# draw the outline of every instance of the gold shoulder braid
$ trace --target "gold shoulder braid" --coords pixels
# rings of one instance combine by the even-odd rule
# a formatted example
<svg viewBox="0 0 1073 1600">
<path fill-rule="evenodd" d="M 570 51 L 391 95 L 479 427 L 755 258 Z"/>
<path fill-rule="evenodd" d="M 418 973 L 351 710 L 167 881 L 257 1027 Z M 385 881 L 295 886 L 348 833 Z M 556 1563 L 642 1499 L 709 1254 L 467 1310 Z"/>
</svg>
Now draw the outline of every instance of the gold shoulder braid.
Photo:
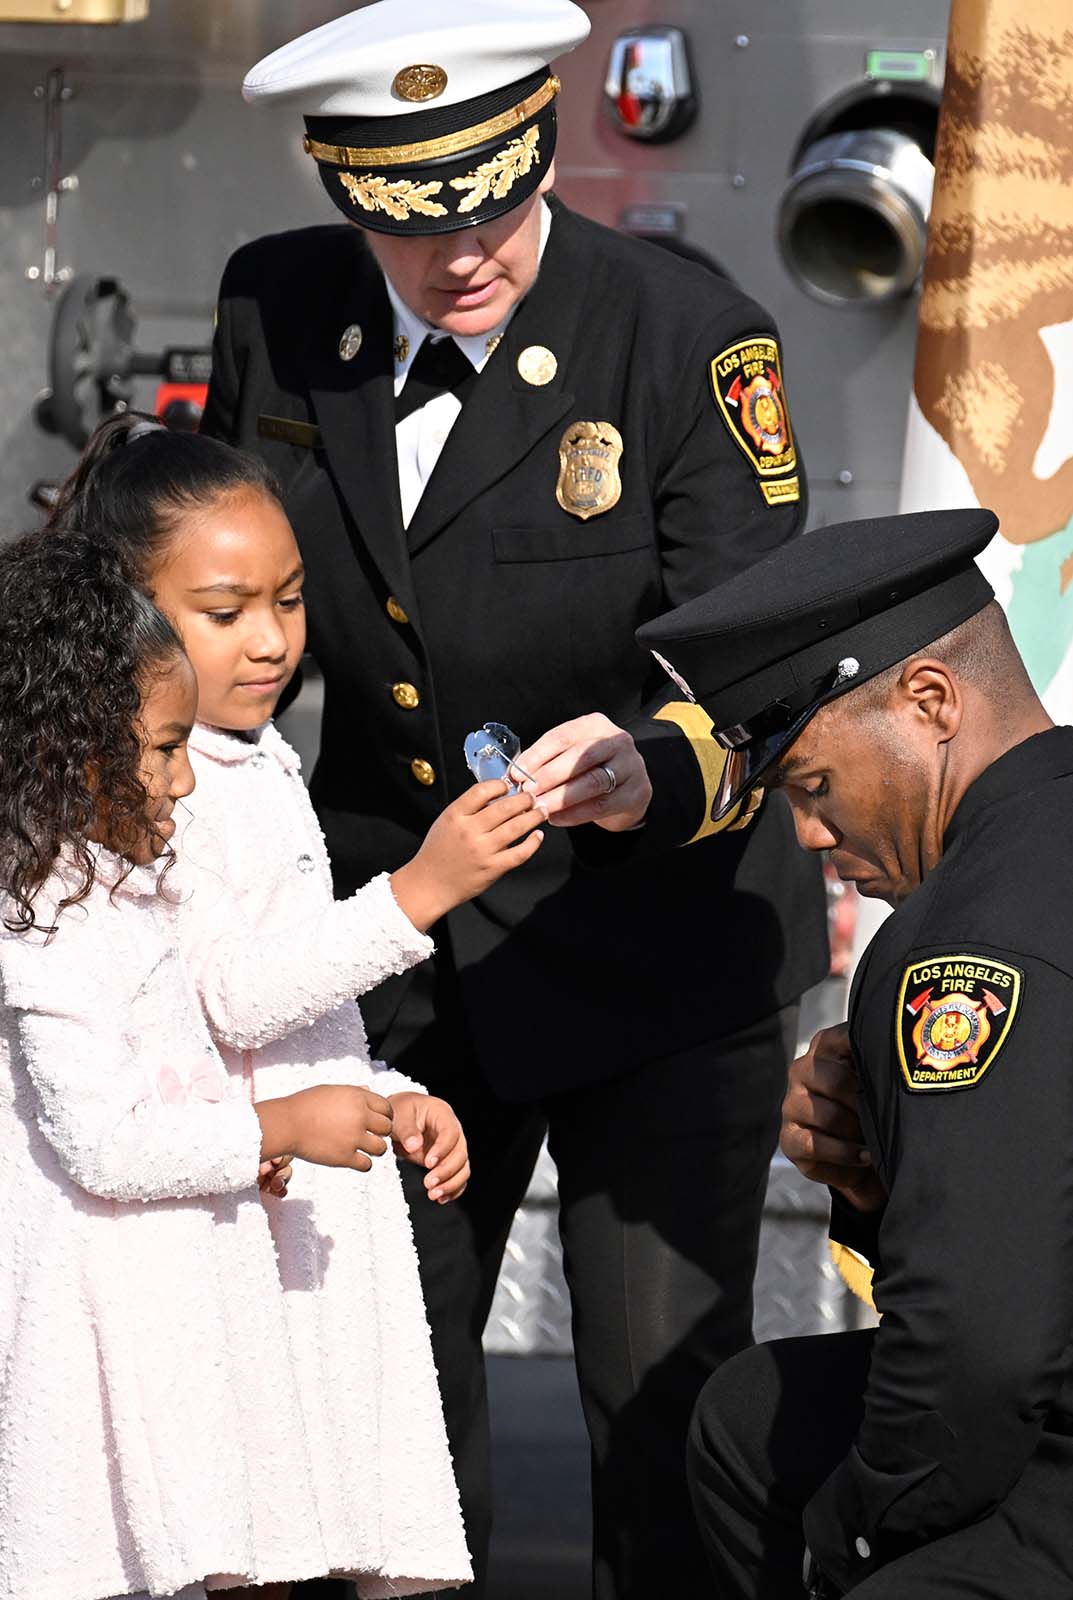
<svg viewBox="0 0 1073 1600">
<path fill-rule="evenodd" d="M 491 194 L 497 200 L 505 198 L 517 180 L 528 174 L 534 164 L 539 164 L 539 125 L 533 125 L 520 137 L 513 140 L 503 149 L 465 176 L 449 180 L 452 189 L 472 191 L 457 206 L 458 213 L 466 213 L 479 207 Z"/>
<path fill-rule="evenodd" d="M 339 173 L 340 182 L 352 200 L 367 211 L 382 211 L 399 221 L 407 220 L 412 212 L 434 217 L 447 215 L 447 207 L 428 198 L 442 191 L 443 183 L 438 181 L 418 184 L 406 179 L 390 181 L 382 175 L 369 175 L 359 178 L 350 173 Z"/>
</svg>

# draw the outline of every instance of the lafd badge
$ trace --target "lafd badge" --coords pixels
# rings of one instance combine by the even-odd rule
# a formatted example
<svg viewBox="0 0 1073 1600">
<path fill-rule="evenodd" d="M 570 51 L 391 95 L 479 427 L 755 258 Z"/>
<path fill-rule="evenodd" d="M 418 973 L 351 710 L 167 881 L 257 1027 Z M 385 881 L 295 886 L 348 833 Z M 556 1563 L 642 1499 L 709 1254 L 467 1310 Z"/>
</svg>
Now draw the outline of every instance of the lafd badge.
<svg viewBox="0 0 1073 1600">
<path fill-rule="evenodd" d="M 795 446 L 785 397 L 778 344 L 772 336 L 755 336 L 737 341 L 714 358 L 709 366 L 713 395 L 731 436 L 749 459 L 758 476 L 760 489 L 769 505 L 800 499 Z"/>
<path fill-rule="evenodd" d="M 1023 977 L 1018 969 L 985 956 L 964 954 L 937 957 L 913 963 L 905 972 L 900 989 L 896 1027 L 899 1058 L 906 1086 L 913 1092 L 973 1088 L 990 1068 L 1013 1028 L 1020 1000 Z"/>
<path fill-rule="evenodd" d="M 618 503 L 622 491 L 619 464 L 624 448 L 621 433 L 607 421 L 594 422 L 580 420 L 572 423 L 563 434 L 559 448 L 560 471 L 556 489 L 556 499 L 563 510 L 583 520 L 610 510 Z"/>
</svg>

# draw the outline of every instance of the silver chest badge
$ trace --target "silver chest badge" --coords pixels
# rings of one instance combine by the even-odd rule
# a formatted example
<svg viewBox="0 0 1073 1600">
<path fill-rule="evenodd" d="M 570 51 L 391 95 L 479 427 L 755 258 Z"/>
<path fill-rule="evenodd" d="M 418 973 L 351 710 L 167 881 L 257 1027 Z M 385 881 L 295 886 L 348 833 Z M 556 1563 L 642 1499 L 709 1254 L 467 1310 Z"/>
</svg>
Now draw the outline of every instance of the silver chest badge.
<svg viewBox="0 0 1073 1600">
<path fill-rule="evenodd" d="M 363 340 L 363 333 L 359 324 L 351 324 L 345 328 L 339 342 L 339 354 L 341 359 L 346 362 L 353 360 L 360 351 Z"/>
</svg>

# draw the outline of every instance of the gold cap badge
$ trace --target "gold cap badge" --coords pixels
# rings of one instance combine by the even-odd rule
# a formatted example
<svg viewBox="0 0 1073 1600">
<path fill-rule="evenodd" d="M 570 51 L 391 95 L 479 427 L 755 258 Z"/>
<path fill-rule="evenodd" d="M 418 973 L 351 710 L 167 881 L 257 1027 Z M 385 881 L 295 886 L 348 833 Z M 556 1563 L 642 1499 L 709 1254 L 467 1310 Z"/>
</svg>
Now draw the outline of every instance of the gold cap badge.
<svg viewBox="0 0 1073 1600">
<path fill-rule="evenodd" d="M 448 80 L 447 73 L 440 66 L 433 64 L 414 64 L 401 69 L 394 78 L 392 88 L 394 94 L 403 100 L 416 103 L 427 102 L 440 96 L 445 90 Z"/>
<path fill-rule="evenodd" d="M 517 358 L 517 370 L 524 381 L 533 386 L 545 386 L 556 376 L 558 366 L 557 359 L 548 348 L 538 345 L 526 347 Z"/>
<path fill-rule="evenodd" d="M 559 449 L 560 470 L 556 491 L 557 502 L 563 510 L 583 520 L 610 510 L 617 504 L 622 491 L 618 465 L 623 452 L 623 440 L 618 430 L 611 423 L 580 420 L 571 424 L 562 436 Z"/>
<path fill-rule="evenodd" d="M 359 324 L 351 324 L 345 328 L 339 342 L 339 354 L 341 359 L 346 362 L 353 360 L 361 349 L 363 338 L 363 333 Z"/>
</svg>

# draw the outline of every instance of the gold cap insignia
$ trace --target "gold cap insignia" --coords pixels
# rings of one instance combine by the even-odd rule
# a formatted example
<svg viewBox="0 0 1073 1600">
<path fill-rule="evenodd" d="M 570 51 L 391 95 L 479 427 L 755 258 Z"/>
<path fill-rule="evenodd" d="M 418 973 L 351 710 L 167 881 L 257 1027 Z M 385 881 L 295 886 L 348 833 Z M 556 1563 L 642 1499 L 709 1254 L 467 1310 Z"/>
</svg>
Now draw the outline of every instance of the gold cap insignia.
<svg viewBox="0 0 1073 1600">
<path fill-rule="evenodd" d="M 533 386 L 545 386 L 555 377 L 558 367 L 557 359 L 549 349 L 538 344 L 524 348 L 517 360 L 517 370 L 524 381 Z"/>
<path fill-rule="evenodd" d="M 440 96 L 447 86 L 448 78 L 443 68 L 434 64 L 414 64 L 401 69 L 393 80 L 392 91 L 398 97 L 409 102 L 418 103 L 430 101 Z"/>
<path fill-rule="evenodd" d="M 619 464 L 624 448 L 621 433 L 607 421 L 594 422 L 580 420 L 571 424 L 562 436 L 559 449 L 560 470 L 556 491 L 557 502 L 563 510 L 583 520 L 607 511 L 618 503 L 622 491 Z"/>
<path fill-rule="evenodd" d="M 363 338 L 363 333 L 360 325 L 352 324 L 345 328 L 339 342 L 339 354 L 341 359 L 346 362 L 353 360 L 361 349 Z"/>
</svg>

